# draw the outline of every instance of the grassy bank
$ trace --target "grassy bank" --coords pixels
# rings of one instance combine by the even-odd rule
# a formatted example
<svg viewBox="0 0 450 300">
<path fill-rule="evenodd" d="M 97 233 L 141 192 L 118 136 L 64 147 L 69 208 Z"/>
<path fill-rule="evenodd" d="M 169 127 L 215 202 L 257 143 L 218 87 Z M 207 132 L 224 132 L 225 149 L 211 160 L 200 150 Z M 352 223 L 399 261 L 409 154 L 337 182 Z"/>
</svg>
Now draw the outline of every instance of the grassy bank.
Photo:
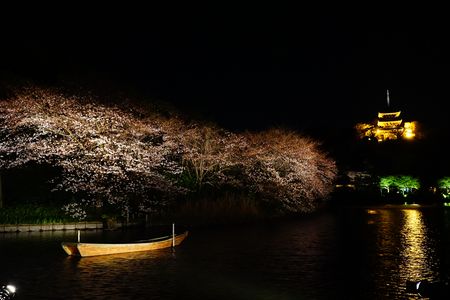
<svg viewBox="0 0 450 300">
<path fill-rule="evenodd" d="M 18 206 L 10 207 L 0 209 L 0 224 L 48 224 L 69 222 L 78 221 L 71 218 L 64 214 L 60 208 L 39 206 L 35 205 L 22 205 Z"/>
</svg>

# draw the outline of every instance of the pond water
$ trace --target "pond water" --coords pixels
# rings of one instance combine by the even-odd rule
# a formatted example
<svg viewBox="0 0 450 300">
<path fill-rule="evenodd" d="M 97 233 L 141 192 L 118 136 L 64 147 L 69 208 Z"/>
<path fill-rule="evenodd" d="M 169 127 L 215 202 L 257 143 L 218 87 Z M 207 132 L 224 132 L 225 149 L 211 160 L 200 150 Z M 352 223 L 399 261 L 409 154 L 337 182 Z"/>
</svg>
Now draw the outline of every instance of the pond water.
<svg viewBox="0 0 450 300">
<path fill-rule="evenodd" d="M 174 251 L 167 249 L 150 252 L 81 258 L 67 257 L 60 246 L 60 241 L 76 241 L 76 231 L 0 234 L 0 283 L 14 282 L 18 289 L 17 299 L 278 299 L 420 299 L 415 295 L 407 294 L 405 290 L 406 280 L 428 279 L 433 280 L 445 279 L 450 273 L 450 211 L 443 208 L 407 208 L 399 207 L 346 208 L 330 211 L 323 211 L 302 219 L 254 225 L 192 229 L 188 238 Z M 136 237 L 142 238 L 149 232 L 135 231 L 121 232 L 86 231 L 80 234 L 83 241 L 97 241 Z"/>
</svg>

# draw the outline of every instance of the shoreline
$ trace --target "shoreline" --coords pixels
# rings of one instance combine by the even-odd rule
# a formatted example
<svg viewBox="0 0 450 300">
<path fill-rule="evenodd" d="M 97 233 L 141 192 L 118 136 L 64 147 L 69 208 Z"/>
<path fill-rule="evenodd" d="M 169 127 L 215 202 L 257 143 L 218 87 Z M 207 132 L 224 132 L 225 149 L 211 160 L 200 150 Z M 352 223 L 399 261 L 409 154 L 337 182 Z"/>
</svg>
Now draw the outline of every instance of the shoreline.
<svg viewBox="0 0 450 300">
<path fill-rule="evenodd" d="M 30 232 L 56 231 L 81 230 L 86 230 L 103 229 L 104 227 L 102 222 L 95 221 L 87 222 L 71 222 L 65 223 L 43 224 L 0 224 L 0 233 L 7 233 Z M 117 224 L 120 228 L 123 224 Z"/>
</svg>

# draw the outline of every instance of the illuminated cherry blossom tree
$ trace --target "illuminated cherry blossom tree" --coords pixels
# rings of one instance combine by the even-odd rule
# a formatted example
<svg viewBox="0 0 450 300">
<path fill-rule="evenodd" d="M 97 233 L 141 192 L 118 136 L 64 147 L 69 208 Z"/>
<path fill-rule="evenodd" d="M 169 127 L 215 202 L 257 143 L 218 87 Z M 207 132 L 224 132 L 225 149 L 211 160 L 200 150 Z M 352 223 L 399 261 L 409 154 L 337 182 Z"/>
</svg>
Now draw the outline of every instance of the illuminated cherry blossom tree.
<svg viewBox="0 0 450 300">
<path fill-rule="evenodd" d="M 196 124 L 184 131 L 182 144 L 184 145 L 183 158 L 184 174 L 188 181 L 192 184 L 196 190 L 200 190 L 204 185 L 208 185 L 217 187 L 223 184 L 234 185 L 238 185 L 234 177 L 227 174 L 230 168 L 236 167 L 239 163 L 239 154 L 246 148 L 247 144 L 244 137 L 212 126 Z"/>
<path fill-rule="evenodd" d="M 312 210 L 318 205 L 316 200 L 324 198 L 332 191 L 334 179 L 337 171 L 334 161 L 326 156 L 319 148 L 319 143 L 290 131 L 278 129 L 273 129 L 259 133 L 247 134 L 248 147 L 243 154 L 243 169 L 251 189 L 264 200 L 278 203 L 283 211 L 296 212 L 307 212 Z"/>
<path fill-rule="evenodd" d="M 156 114 L 147 113 L 143 114 L 138 106 L 126 105 L 105 105 L 90 98 L 68 95 L 54 91 L 32 87 L 13 91 L 14 95 L 0 102 L 0 169 L 13 168 L 25 165 L 30 162 L 48 164 L 62 169 L 62 176 L 56 188 L 69 192 L 86 194 L 93 205 L 100 206 L 106 203 L 121 206 L 126 211 L 134 203 L 144 210 L 160 206 L 164 198 L 183 192 L 171 178 L 182 171 L 180 164 L 175 162 L 180 154 L 176 136 L 171 135 L 171 122 Z"/>
<path fill-rule="evenodd" d="M 274 129 L 258 133 L 235 134 L 212 127 L 204 126 L 197 126 L 185 132 L 183 143 L 186 149 L 183 154 L 185 169 L 190 178 L 193 178 L 198 188 L 206 184 L 220 188 L 224 186 L 234 187 L 241 191 L 246 191 L 255 195 L 259 199 L 271 204 L 284 212 L 305 212 L 313 210 L 320 199 L 326 198 L 332 190 L 336 171 L 335 163 L 320 150 L 317 142 L 290 131 L 278 129 Z"/>
<path fill-rule="evenodd" d="M 311 211 L 316 205 L 317 199 L 326 197 L 331 190 L 336 170 L 334 162 L 321 151 L 317 142 L 289 131 L 276 129 L 258 133 L 235 134 L 211 125 L 185 121 L 174 115 L 164 117 L 151 107 L 124 99 L 120 102 L 103 102 L 91 96 L 75 96 L 59 91 L 33 87 L 14 89 L 7 99 L 0 101 L 0 170 L 24 166 L 29 163 L 46 164 L 61 169 L 61 177 L 54 188 L 83 196 L 77 204 L 65 208 L 76 207 L 78 215 L 80 204 L 101 207 L 109 204 L 126 213 L 131 210 L 149 212 L 161 209 L 171 200 L 189 191 L 198 192 L 206 185 L 211 186 L 218 190 L 228 186 L 257 195 L 258 199 L 274 204 L 283 211 L 298 212 Z M 183 177 L 192 184 L 183 184 Z"/>
</svg>

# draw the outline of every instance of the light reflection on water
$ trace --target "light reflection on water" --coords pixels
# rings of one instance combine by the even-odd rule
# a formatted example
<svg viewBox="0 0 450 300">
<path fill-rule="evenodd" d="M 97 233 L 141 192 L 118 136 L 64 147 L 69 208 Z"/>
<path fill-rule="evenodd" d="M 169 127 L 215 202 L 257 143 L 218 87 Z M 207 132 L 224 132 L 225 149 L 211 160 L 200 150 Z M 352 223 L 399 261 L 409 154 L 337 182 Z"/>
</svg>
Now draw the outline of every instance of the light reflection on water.
<svg viewBox="0 0 450 300">
<path fill-rule="evenodd" d="M 416 281 L 422 279 L 428 279 L 432 281 L 439 279 L 439 267 L 440 261 L 435 249 L 436 245 L 435 235 L 425 222 L 424 211 L 418 208 L 408 209 L 403 209 L 398 208 L 379 209 L 376 214 L 370 214 L 372 215 L 367 224 L 375 227 L 376 240 L 375 247 L 372 252 L 376 258 L 372 261 L 376 262 L 374 268 L 374 281 L 379 290 L 377 292 L 382 299 L 406 299 L 405 294 L 406 282 L 409 280 Z M 408 295 L 408 299 L 419 299 L 418 295 Z"/>
<path fill-rule="evenodd" d="M 19 287 L 19 299 L 249 299 L 277 300 L 294 299 L 420 299 L 405 293 L 405 280 L 438 279 L 442 270 L 447 271 L 450 264 L 446 250 L 450 245 L 450 215 L 443 210 L 391 208 L 351 209 L 320 213 L 314 216 L 294 221 L 247 226 L 201 229 L 194 229 L 186 240 L 174 253 L 170 248 L 157 251 L 82 258 L 67 257 L 60 246 L 61 241 L 76 241 L 76 231 L 9 234 L 0 234 L 0 283 L 7 279 L 16 282 Z M 138 237 L 140 232 L 91 232 L 82 232 L 82 241 L 99 241 Z M 440 235 L 445 242 L 442 247 Z"/>
<path fill-rule="evenodd" d="M 77 297 L 82 297 L 94 299 L 145 299 L 148 295 L 152 295 L 152 299 L 166 299 L 171 295 L 174 288 L 174 272 L 175 254 L 170 250 L 165 249 L 155 251 L 99 256 L 82 258 L 68 257 L 64 258 L 64 272 L 71 274 L 71 282 L 76 285 L 77 292 L 76 293 Z"/>
<path fill-rule="evenodd" d="M 403 280 L 433 279 L 433 277 L 437 275 L 433 271 L 432 266 L 438 264 L 437 258 L 434 252 L 428 231 L 424 223 L 422 212 L 420 210 L 412 209 L 402 209 L 403 217 L 403 225 L 401 231 L 402 243 L 400 255 L 401 255 L 400 276 Z"/>
</svg>

